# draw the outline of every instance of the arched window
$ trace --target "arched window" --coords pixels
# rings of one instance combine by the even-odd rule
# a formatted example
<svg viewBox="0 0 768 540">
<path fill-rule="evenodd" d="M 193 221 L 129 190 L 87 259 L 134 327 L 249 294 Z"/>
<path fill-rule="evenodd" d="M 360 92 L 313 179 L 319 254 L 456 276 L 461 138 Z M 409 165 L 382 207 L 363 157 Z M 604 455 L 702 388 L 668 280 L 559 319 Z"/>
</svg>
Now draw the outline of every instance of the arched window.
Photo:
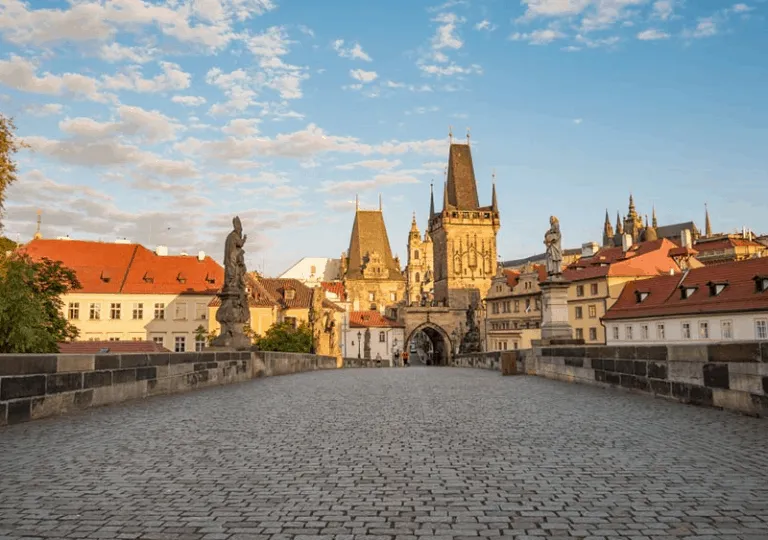
<svg viewBox="0 0 768 540">
<path fill-rule="evenodd" d="M 416 283 L 420 283 L 420 273 L 418 272 L 416 272 L 415 277 L 415 281 Z"/>
<path fill-rule="evenodd" d="M 420 253 L 419 255 L 419 250 L 415 250 L 414 253 L 414 259 L 417 260 L 419 259 Z"/>
</svg>

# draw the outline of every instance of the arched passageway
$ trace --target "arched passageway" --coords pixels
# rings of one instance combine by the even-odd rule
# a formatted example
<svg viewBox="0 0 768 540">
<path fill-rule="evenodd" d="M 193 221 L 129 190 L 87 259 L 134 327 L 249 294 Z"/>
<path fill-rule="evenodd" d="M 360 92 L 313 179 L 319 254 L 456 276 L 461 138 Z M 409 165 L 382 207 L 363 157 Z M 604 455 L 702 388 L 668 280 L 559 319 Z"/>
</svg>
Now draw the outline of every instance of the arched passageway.
<svg viewBox="0 0 768 540">
<path fill-rule="evenodd" d="M 413 330 L 406 340 L 406 346 L 409 353 L 409 362 L 413 365 L 448 365 L 450 357 L 452 353 L 452 347 L 450 339 L 448 335 L 443 329 L 436 325 L 429 323 L 424 323 Z"/>
</svg>

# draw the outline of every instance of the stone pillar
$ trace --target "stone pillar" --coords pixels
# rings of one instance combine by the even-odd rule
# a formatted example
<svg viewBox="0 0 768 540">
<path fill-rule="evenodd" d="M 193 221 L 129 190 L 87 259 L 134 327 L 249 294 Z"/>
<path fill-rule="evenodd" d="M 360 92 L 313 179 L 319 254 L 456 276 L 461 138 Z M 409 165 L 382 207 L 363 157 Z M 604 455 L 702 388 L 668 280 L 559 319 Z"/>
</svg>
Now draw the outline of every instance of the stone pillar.
<svg viewBox="0 0 768 540">
<path fill-rule="evenodd" d="M 569 323 L 567 298 L 570 281 L 552 280 L 540 283 L 540 288 L 542 292 L 542 318 L 541 333 L 542 341 L 547 340 L 569 340 L 573 339 L 573 332 Z"/>
</svg>

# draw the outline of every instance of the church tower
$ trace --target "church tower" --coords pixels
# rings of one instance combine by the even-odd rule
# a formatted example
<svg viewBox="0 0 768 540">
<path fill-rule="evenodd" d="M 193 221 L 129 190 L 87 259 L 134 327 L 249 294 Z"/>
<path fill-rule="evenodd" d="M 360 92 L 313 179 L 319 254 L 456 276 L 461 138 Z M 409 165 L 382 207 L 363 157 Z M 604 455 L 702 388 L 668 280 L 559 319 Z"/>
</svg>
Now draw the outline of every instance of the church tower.
<svg viewBox="0 0 768 540">
<path fill-rule="evenodd" d="M 614 232 L 607 209 L 606 210 L 603 235 L 603 247 L 613 247 L 614 243 Z"/>
<path fill-rule="evenodd" d="M 433 212 L 430 218 L 428 231 L 433 243 L 434 259 L 434 299 L 438 305 L 464 309 L 487 295 L 492 279 L 496 273 L 497 259 L 496 235 L 500 227 L 500 219 L 494 184 L 491 205 L 480 207 L 469 141 L 465 144 L 458 144 L 451 141 L 447 172 L 447 180 L 444 186 L 443 205 L 441 212 Z"/>
<path fill-rule="evenodd" d="M 420 305 L 423 293 L 428 301 L 433 289 L 433 252 L 431 239 L 427 231 L 422 239 L 416 220 L 415 212 L 414 214 L 408 240 L 408 262 L 406 270 L 407 286 L 407 304 L 412 305 Z"/>
</svg>

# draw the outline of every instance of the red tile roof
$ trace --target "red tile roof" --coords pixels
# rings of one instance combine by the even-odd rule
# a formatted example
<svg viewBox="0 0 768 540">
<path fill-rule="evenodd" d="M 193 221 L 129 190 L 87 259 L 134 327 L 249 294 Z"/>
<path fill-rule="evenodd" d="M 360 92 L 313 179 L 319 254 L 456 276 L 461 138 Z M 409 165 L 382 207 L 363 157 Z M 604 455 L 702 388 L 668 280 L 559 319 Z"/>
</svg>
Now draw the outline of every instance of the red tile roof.
<svg viewBox="0 0 768 540">
<path fill-rule="evenodd" d="M 346 293 L 344 285 L 342 282 L 322 282 L 321 285 L 325 291 L 334 294 L 342 301 L 346 300 Z"/>
<path fill-rule="evenodd" d="M 287 309 L 298 308 L 304 309 L 311 307 L 312 295 L 312 290 L 297 279 L 277 278 L 260 278 L 258 281 L 269 294 L 272 297 L 282 306 Z M 323 307 L 340 311 L 344 311 L 342 308 L 326 299 L 323 299 Z M 292 288 L 295 292 L 293 299 L 288 299 L 286 291 Z"/>
<path fill-rule="evenodd" d="M 708 251 L 731 249 L 737 247 L 753 247 L 761 250 L 765 248 L 762 244 L 745 238 L 724 238 L 708 241 L 700 241 L 696 243 L 695 247 L 699 252 L 704 253 Z"/>
<path fill-rule="evenodd" d="M 507 284 L 510 288 L 514 288 L 519 283 L 519 279 L 525 268 L 521 269 L 504 269 L 503 271 L 507 280 Z M 545 265 L 534 264 L 532 266 L 533 270 L 538 274 L 538 281 L 541 282 L 545 281 L 548 277 Z"/>
<path fill-rule="evenodd" d="M 36 260 L 44 258 L 60 262 L 65 266 L 75 271 L 82 288 L 79 292 L 88 293 L 159 294 L 214 294 L 223 284 L 223 268 L 207 255 L 201 262 L 197 256 L 184 256 L 178 255 L 160 256 L 140 245 L 73 240 L 34 239 L 21 249 Z"/>
<path fill-rule="evenodd" d="M 508 287 L 513 288 L 516 286 L 519 280 L 520 272 L 516 270 L 510 270 L 504 269 L 503 271 L 506 278 L 506 283 Z"/>
<path fill-rule="evenodd" d="M 625 254 L 621 247 L 602 248 L 592 257 L 582 258 L 568 266 L 563 273 L 564 278 L 571 281 L 577 281 L 607 276 L 629 277 L 640 276 L 652 276 L 666 274 L 673 269 L 676 273 L 682 270 L 672 257 L 684 254 L 685 249 L 678 247 L 673 241 L 663 238 L 658 240 L 640 243 L 633 246 Z M 695 254 L 695 251 L 690 251 L 689 254 Z"/>
<path fill-rule="evenodd" d="M 612 320 L 695 314 L 750 311 L 768 311 L 768 291 L 758 292 L 754 278 L 757 276 L 768 277 L 768 258 L 757 258 L 692 269 L 686 274 L 668 275 L 627 283 L 618 299 L 605 315 L 603 320 Z M 711 295 L 710 284 L 727 284 L 723 290 L 716 296 Z M 682 298 L 680 287 L 695 288 L 695 292 L 687 298 Z M 638 296 L 647 292 L 647 296 L 642 302 L 638 302 Z"/>
<path fill-rule="evenodd" d="M 76 341 L 58 343 L 60 354 L 97 354 L 103 349 L 108 349 L 108 353 L 139 353 L 162 352 L 169 352 L 169 350 L 157 343 L 150 341 Z"/>
<path fill-rule="evenodd" d="M 405 325 L 397 321 L 383 316 L 379 311 L 372 310 L 370 311 L 354 311 L 350 312 L 349 325 L 352 328 L 384 327 L 403 328 Z"/>
</svg>

